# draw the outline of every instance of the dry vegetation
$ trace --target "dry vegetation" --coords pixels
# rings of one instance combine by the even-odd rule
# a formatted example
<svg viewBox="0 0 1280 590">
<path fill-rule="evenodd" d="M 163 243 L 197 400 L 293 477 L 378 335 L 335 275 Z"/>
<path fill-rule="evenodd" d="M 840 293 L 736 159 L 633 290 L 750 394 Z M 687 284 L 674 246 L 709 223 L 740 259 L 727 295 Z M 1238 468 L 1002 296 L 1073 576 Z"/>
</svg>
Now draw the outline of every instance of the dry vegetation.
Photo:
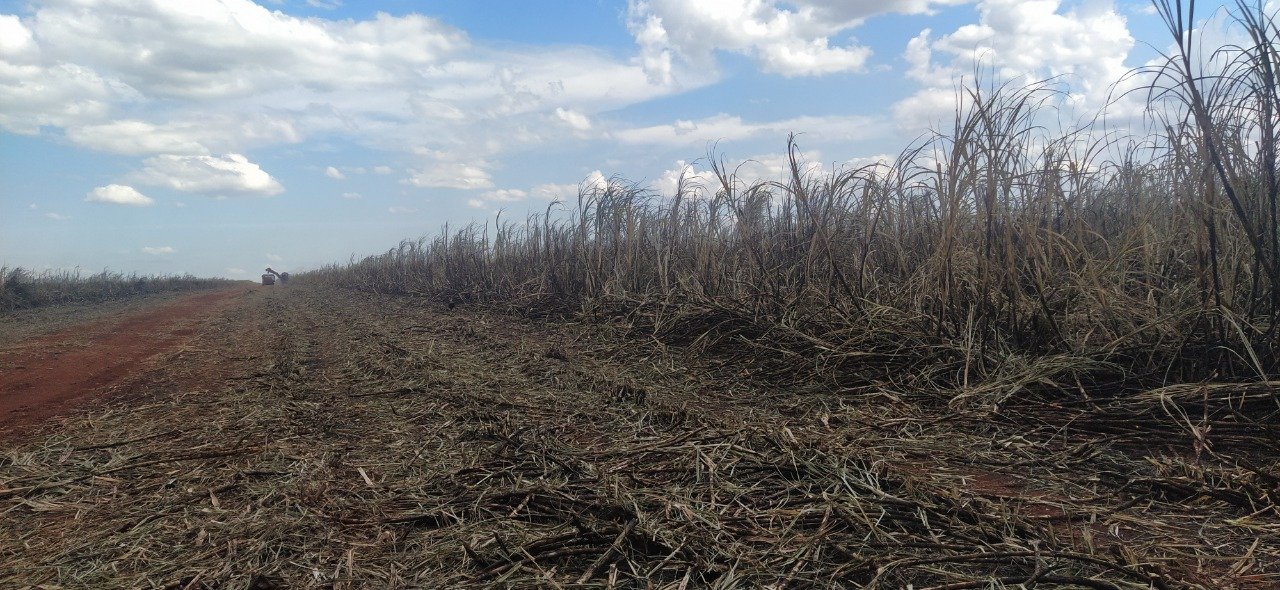
<svg viewBox="0 0 1280 590">
<path fill-rule="evenodd" d="M 177 588 L 532 587 L 571 588 L 1079 588 L 1101 590 L 1280 587 L 1280 235 L 1277 231 L 1276 17 L 1241 3 L 1236 9 L 1256 43 L 1217 54 L 1221 76 L 1200 73 L 1180 4 L 1160 3 L 1163 14 L 1188 49 L 1152 75 L 1159 134 L 1118 155 L 1117 142 L 1093 142 L 1097 129 L 1054 135 L 1039 126 L 1050 87 L 971 86 L 953 127 L 887 165 L 822 172 L 806 166 L 794 144 L 790 181 L 745 185 L 720 164 L 713 189 L 660 196 L 620 181 L 581 194 L 574 208 L 512 223 L 463 228 L 348 265 L 302 275 L 287 288 L 253 291 L 138 389 L 163 393 L 65 420 L 53 434 L 11 446 L 0 458 L 0 586 Z"/>
<path fill-rule="evenodd" d="M 636 343 L 590 323 L 515 321 L 508 315 L 430 305 L 416 299 L 301 286 L 291 290 L 259 290 L 206 326 L 200 341 L 140 385 L 158 394 L 66 420 L 51 433 L 0 453 L 0 586 L 182 588 L 825 588 L 1069 588 L 1129 590 L 1148 588 L 1274 588 L 1280 581 L 1280 516 L 1275 513 L 1276 425 L 1273 387 L 1179 386 L 1094 405 L 1040 406 L 995 414 L 946 410 L 927 392 L 773 385 L 741 376 L 742 364 L 690 354 L 690 348 Z M 1196 457 L 1178 411 L 1202 427 L 1212 422 L 1211 447 Z M 1243 429 L 1222 401 L 1228 399 L 1265 424 Z M 1206 423 L 1196 408 L 1207 400 Z"/>
<path fill-rule="evenodd" d="M 1256 43 L 1198 57 L 1181 3 L 1158 5 L 1184 50 L 1150 75 L 1151 118 L 1159 132 L 1127 149 L 1095 126 L 1053 135 L 1042 124 L 1052 87 L 976 86 L 965 87 L 952 130 L 903 153 L 893 164 L 822 172 L 805 165 L 793 142 L 790 181 L 744 184 L 713 158 L 717 187 L 660 196 L 621 181 L 582 191 L 571 210 L 465 228 L 308 277 L 363 290 L 500 304 L 522 313 L 561 313 L 626 324 L 635 336 L 755 351 L 752 371 L 843 386 L 934 392 L 955 404 L 996 407 L 1012 398 L 1079 401 L 1083 396 L 1111 397 L 1171 384 L 1207 380 L 1254 381 L 1280 369 L 1280 236 L 1277 214 L 1277 29 L 1274 15 L 1242 1 L 1237 18 Z"/>
<path fill-rule="evenodd" d="M 83 277 L 79 272 L 53 272 L 37 273 L 21 268 L 0 267 L 0 313 L 22 309 L 71 304 L 94 303 L 160 293 L 169 293 L 223 287 L 233 284 L 231 280 L 198 278 L 190 275 L 180 276 L 140 276 L 136 274 L 128 275 L 107 271 Z"/>
</svg>

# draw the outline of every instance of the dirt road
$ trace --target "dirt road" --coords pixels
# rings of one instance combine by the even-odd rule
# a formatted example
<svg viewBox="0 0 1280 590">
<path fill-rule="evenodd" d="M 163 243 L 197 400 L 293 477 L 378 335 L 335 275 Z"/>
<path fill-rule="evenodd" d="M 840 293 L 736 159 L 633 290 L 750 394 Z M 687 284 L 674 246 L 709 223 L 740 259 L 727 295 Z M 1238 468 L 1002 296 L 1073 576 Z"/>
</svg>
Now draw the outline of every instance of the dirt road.
<svg viewBox="0 0 1280 590">
<path fill-rule="evenodd" d="M 130 381 L 187 343 L 197 327 L 233 298 L 246 292 L 244 287 L 238 287 L 185 295 L 142 310 L 86 322 L 0 348 L 0 436 L 40 424 L 44 420 L 123 390 Z"/>
<path fill-rule="evenodd" d="M 956 412 L 941 402 L 890 389 L 859 392 L 743 380 L 741 367 L 673 345 L 621 339 L 606 327 L 528 320 L 427 301 L 299 286 L 229 295 L 198 312 L 199 322 L 158 323 L 162 340 L 176 338 L 162 364 L 142 359 L 125 396 L 53 418 L 43 433 L 0 442 L 0 587 L 293 588 L 551 587 L 570 588 L 832 587 L 923 588 L 1273 588 L 1280 584 L 1280 517 L 1269 490 L 1276 457 L 1237 450 L 1221 437 L 1210 456 L 1190 457 L 1192 439 L 1165 433 L 1167 440 L 1087 432 L 1027 416 Z"/>
</svg>

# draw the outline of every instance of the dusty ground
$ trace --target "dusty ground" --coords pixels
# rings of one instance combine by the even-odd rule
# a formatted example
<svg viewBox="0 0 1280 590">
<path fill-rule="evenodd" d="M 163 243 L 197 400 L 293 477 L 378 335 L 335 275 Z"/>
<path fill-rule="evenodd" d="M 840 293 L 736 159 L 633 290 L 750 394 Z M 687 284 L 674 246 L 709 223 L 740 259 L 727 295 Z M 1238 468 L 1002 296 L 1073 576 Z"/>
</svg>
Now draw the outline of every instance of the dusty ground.
<svg viewBox="0 0 1280 590">
<path fill-rule="evenodd" d="M 743 369 L 653 342 L 621 343 L 600 329 L 516 319 L 416 300 L 293 287 L 240 291 L 183 324 L 163 323 L 181 342 L 130 368 L 116 387 L 129 393 L 41 421 L 40 429 L 0 442 L 0 587 L 335 588 L 368 587 L 904 587 L 946 589 L 1029 586 L 1063 588 L 1270 588 L 1280 586 L 1280 471 L 1273 425 L 1255 424 L 1273 443 L 1233 431 L 1203 433 L 1185 400 L 1219 396 L 1219 389 L 1163 391 L 1102 407 L 965 413 L 908 392 L 785 387 L 738 378 Z M 1237 409 L 1274 395 L 1274 388 L 1239 387 L 1225 394 Z M 1122 411 L 1151 417 L 1144 428 L 1115 431 L 1103 417 Z"/>
<path fill-rule="evenodd" d="M 66 313 L 30 314 L 12 319 L 8 331 L 11 335 L 0 349 L 0 437 L 39 427 L 46 418 L 65 412 L 95 398 L 102 398 L 122 390 L 132 377 L 142 374 L 149 365 L 171 354 L 188 341 L 196 325 L 234 297 L 248 291 L 245 287 L 238 287 L 150 301 L 145 308 L 129 305 L 105 308 L 110 312 L 94 314 L 91 309 L 79 308 Z M 50 328 L 63 327 L 43 334 L 33 333 L 40 327 Z"/>
</svg>

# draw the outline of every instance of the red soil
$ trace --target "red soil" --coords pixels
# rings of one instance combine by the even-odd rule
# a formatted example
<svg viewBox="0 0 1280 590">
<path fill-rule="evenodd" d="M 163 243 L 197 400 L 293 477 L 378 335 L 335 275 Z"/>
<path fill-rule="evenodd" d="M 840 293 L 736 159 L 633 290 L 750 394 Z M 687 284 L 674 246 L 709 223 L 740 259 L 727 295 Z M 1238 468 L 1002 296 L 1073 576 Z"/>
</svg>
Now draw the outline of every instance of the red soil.
<svg viewBox="0 0 1280 590">
<path fill-rule="evenodd" d="M 0 350 L 0 438 L 120 390 L 118 386 L 147 369 L 151 364 L 184 345 L 195 332 L 196 326 L 219 306 L 245 292 L 243 286 L 183 296 L 140 312 L 87 322 L 31 339 Z"/>
</svg>

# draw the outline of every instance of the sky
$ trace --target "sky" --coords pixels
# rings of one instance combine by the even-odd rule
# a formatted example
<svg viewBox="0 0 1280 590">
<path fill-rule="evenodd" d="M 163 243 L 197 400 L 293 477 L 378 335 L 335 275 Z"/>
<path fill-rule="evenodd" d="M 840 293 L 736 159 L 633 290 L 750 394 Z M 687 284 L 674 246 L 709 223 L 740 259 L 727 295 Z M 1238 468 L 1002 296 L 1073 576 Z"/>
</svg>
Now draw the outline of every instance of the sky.
<svg viewBox="0 0 1280 590">
<path fill-rule="evenodd" d="M 495 216 L 518 219 L 616 174 L 669 195 L 679 174 L 705 170 L 709 150 L 747 175 L 769 180 L 781 174 L 788 134 L 795 133 L 806 160 L 828 167 L 863 162 L 897 153 L 951 115 L 956 84 L 980 63 L 1000 79 L 1058 77 L 1072 109 L 1086 113 L 1106 105 L 1113 82 L 1169 44 L 1158 17 L 1145 0 L 584 0 L 575 2 L 526 0 L 37 0 L 0 0 L 0 267 L 253 278 L 266 266 L 294 272 L 385 251 L 396 243 Z M 1202 2 L 1199 12 L 1209 14 L 1220 4 Z"/>
</svg>

